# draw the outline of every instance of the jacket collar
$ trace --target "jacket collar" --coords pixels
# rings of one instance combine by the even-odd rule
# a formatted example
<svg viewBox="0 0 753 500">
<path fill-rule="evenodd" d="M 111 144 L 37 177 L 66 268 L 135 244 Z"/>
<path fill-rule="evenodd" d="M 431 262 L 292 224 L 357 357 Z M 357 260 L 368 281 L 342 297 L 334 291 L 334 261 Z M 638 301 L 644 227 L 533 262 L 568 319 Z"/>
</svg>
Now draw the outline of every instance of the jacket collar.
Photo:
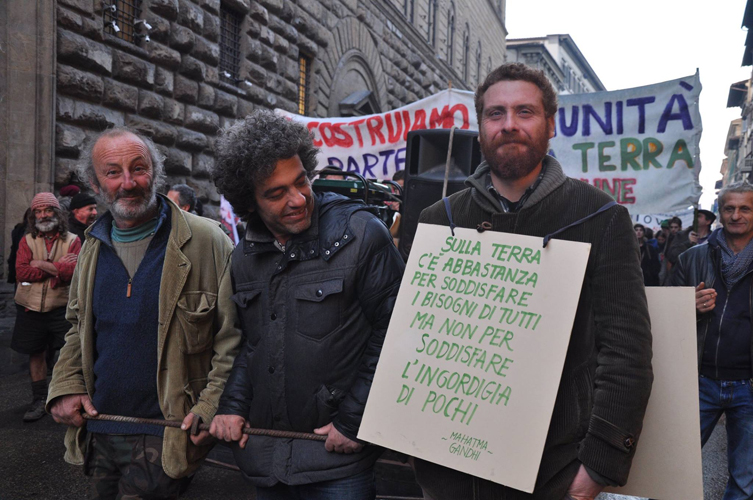
<svg viewBox="0 0 753 500">
<path fill-rule="evenodd" d="M 72 213 L 69 215 L 68 224 L 69 222 L 69 227 L 73 227 L 81 229 L 82 231 L 86 231 L 86 229 L 90 226 L 83 223 L 81 223 Z"/>
<path fill-rule="evenodd" d="M 723 228 L 718 228 L 712 232 L 706 242 L 710 247 L 717 249 L 719 246 L 719 240 L 722 236 Z"/>
<path fill-rule="evenodd" d="M 491 169 L 485 159 L 476 170 L 474 174 L 466 179 L 465 184 L 472 188 L 472 198 L 486 211 L 492 213 L 503 213 L 501 205 L 494 195 L 488 191 L 487 187 L 491 182 Z M 563 184 L 567 178 L 557 160 L 550 155 L 546 155 L 543 160 L 545 171 L 543 177 L 534 191 L 530 194 L 518 211 L 535 205 Z"/>
</svg>

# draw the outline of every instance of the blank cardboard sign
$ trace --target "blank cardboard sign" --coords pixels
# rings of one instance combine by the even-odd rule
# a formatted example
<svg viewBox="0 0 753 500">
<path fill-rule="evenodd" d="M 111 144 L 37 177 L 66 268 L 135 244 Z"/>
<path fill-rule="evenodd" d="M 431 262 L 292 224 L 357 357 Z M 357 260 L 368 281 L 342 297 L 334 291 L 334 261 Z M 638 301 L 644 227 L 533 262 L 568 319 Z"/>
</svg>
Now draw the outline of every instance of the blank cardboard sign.
<svg viewBox="0 0 753 500">
<path fill-rule="evenodd" d="M 651 320 L 653 339 L 653 361 L 654 381 L 644 421 L 644 426 L 636 451 L 628 481 L 625 487 L 607 490 L 618 494 L 646 497 L 662 500 L 703 500 L 703 479 L 700 437 L 696 327 L 694 289 L 689 287 L 665 288 L 649 286 L 646 290 Z"/>
</svg>

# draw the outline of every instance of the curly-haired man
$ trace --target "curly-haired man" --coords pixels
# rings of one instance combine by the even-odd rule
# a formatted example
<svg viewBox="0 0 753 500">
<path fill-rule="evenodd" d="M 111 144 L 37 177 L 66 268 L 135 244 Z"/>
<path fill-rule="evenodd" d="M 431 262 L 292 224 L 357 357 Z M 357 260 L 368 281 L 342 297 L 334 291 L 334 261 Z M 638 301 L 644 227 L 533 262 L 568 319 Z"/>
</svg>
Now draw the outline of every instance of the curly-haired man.
<svg viewBox="0 0 753 500">
<path fill-rule="evenodd" d="M 236 460 L 247 479 L 257 486 L 257 499 L 328 498 L 363 500 L 375 498 L 373 466 L 381 450 L 358 441 L 356 437 L 404 267 L 385 225 L 360 203 L 331 193 L 312 194 L 310 178 L 317 163 L 311 136 L 304 126 L 268 112 L 257 112 L 224 133 L 216 147 L 215 181 L 219 190 L 248 224 L 245 236 L 233 254 L 233 300 L 237 305 L 245 340 L 231 373 L 210 432 L 219 439 L 232 442 Z M 242 429 L 247 425 L 260 428 L 310 432 L 328 436 L 325 442 L 242 435 Z"/>
</svg>

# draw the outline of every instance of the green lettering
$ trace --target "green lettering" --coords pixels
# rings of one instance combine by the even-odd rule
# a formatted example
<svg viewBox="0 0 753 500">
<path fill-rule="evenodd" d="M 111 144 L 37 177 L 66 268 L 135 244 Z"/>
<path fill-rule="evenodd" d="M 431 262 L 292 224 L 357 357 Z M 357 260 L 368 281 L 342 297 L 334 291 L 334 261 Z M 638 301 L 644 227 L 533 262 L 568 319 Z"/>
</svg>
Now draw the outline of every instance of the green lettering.
<svg viewBox="0 0 753 500">
<path fill-rule="evenodd" d="M 663 144 L 657 139 L 649 137 L 643 140 L 643 169 L 648 170 L 652 164 L 657 168 L 663 168 L 656 158 L 663 152 Z"/>
<path fill-rule="evenodd" d="M 628 170 L 628 165 L 635 170 L 640 171 L 642 168 L 637 160 L 640 156 L 642 151 L 641 143 L 638 139 L 632 138 L 624 138 L 620 140 L 621 170 L 624 171 Z"/>
<path fill-rule="evenodd" d="M 594 147 L 596 143 L 590 142 L 582 143 L 572 145 L 572 150 L 581 150 L 582 166 L 582 172 L 588 172 L 588 150 Z"/>
<path fill-rule="evenodd" d="M 667 166 L 668 169 L 673 168 L 675 163 L 678 161 L 684 161 L 687 167 L 691 169 L 694 167 L 693 161 L 686 143 L 684 139 L 679 139 L 675 144 L 669 159 Z"/>
<path fill-rule="evenodd" d="M 605 151 L 606 148 L 610 148 L 615 146 L 615 142 L 611 141 L 606 141 L 608 142 L 598 143 L 598 166 L 600 172 L 609 171 L 616 171 L 616 166 L 607 162 L 611 160 L 611 156 L 606 154 Z"/>
</svg>

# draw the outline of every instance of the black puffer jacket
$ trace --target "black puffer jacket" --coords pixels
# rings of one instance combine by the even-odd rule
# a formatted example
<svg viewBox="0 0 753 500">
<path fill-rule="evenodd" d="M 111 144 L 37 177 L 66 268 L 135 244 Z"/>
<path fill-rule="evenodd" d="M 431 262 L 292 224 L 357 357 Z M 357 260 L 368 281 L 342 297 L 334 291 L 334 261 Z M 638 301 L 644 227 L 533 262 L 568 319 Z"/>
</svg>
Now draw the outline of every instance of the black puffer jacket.
<svg viewBox="0 0 753 500">
<path fill-rule="evenodd" d="M 234 294 L 245 339 L 241 352 L 236 359 L 217 413 L 244 416 L 253 427 L 309 432 L 330 422 L 346 437 L 355 440 L 404 269 L 404 265 L 384 224 L 361 203 L 330 193 L 316 196 L 311 228 L 288 242 L 285 253 L 276 248 L 271 234 L 260 224 L 250 223 L 245 239 L 234 251 L 232 267 Z M 347 477 L 371 467 L 378 457 L 379 449 L 369 445 L 359 453 L 348 455 L 327 452 L 321 442 L 260 437 L 251 437 L 245 449 L 234 448 L 235 458 L 247 479 L 258 485 L 267 487 L 276 483 L 303 484 Z"/>
</svg>

